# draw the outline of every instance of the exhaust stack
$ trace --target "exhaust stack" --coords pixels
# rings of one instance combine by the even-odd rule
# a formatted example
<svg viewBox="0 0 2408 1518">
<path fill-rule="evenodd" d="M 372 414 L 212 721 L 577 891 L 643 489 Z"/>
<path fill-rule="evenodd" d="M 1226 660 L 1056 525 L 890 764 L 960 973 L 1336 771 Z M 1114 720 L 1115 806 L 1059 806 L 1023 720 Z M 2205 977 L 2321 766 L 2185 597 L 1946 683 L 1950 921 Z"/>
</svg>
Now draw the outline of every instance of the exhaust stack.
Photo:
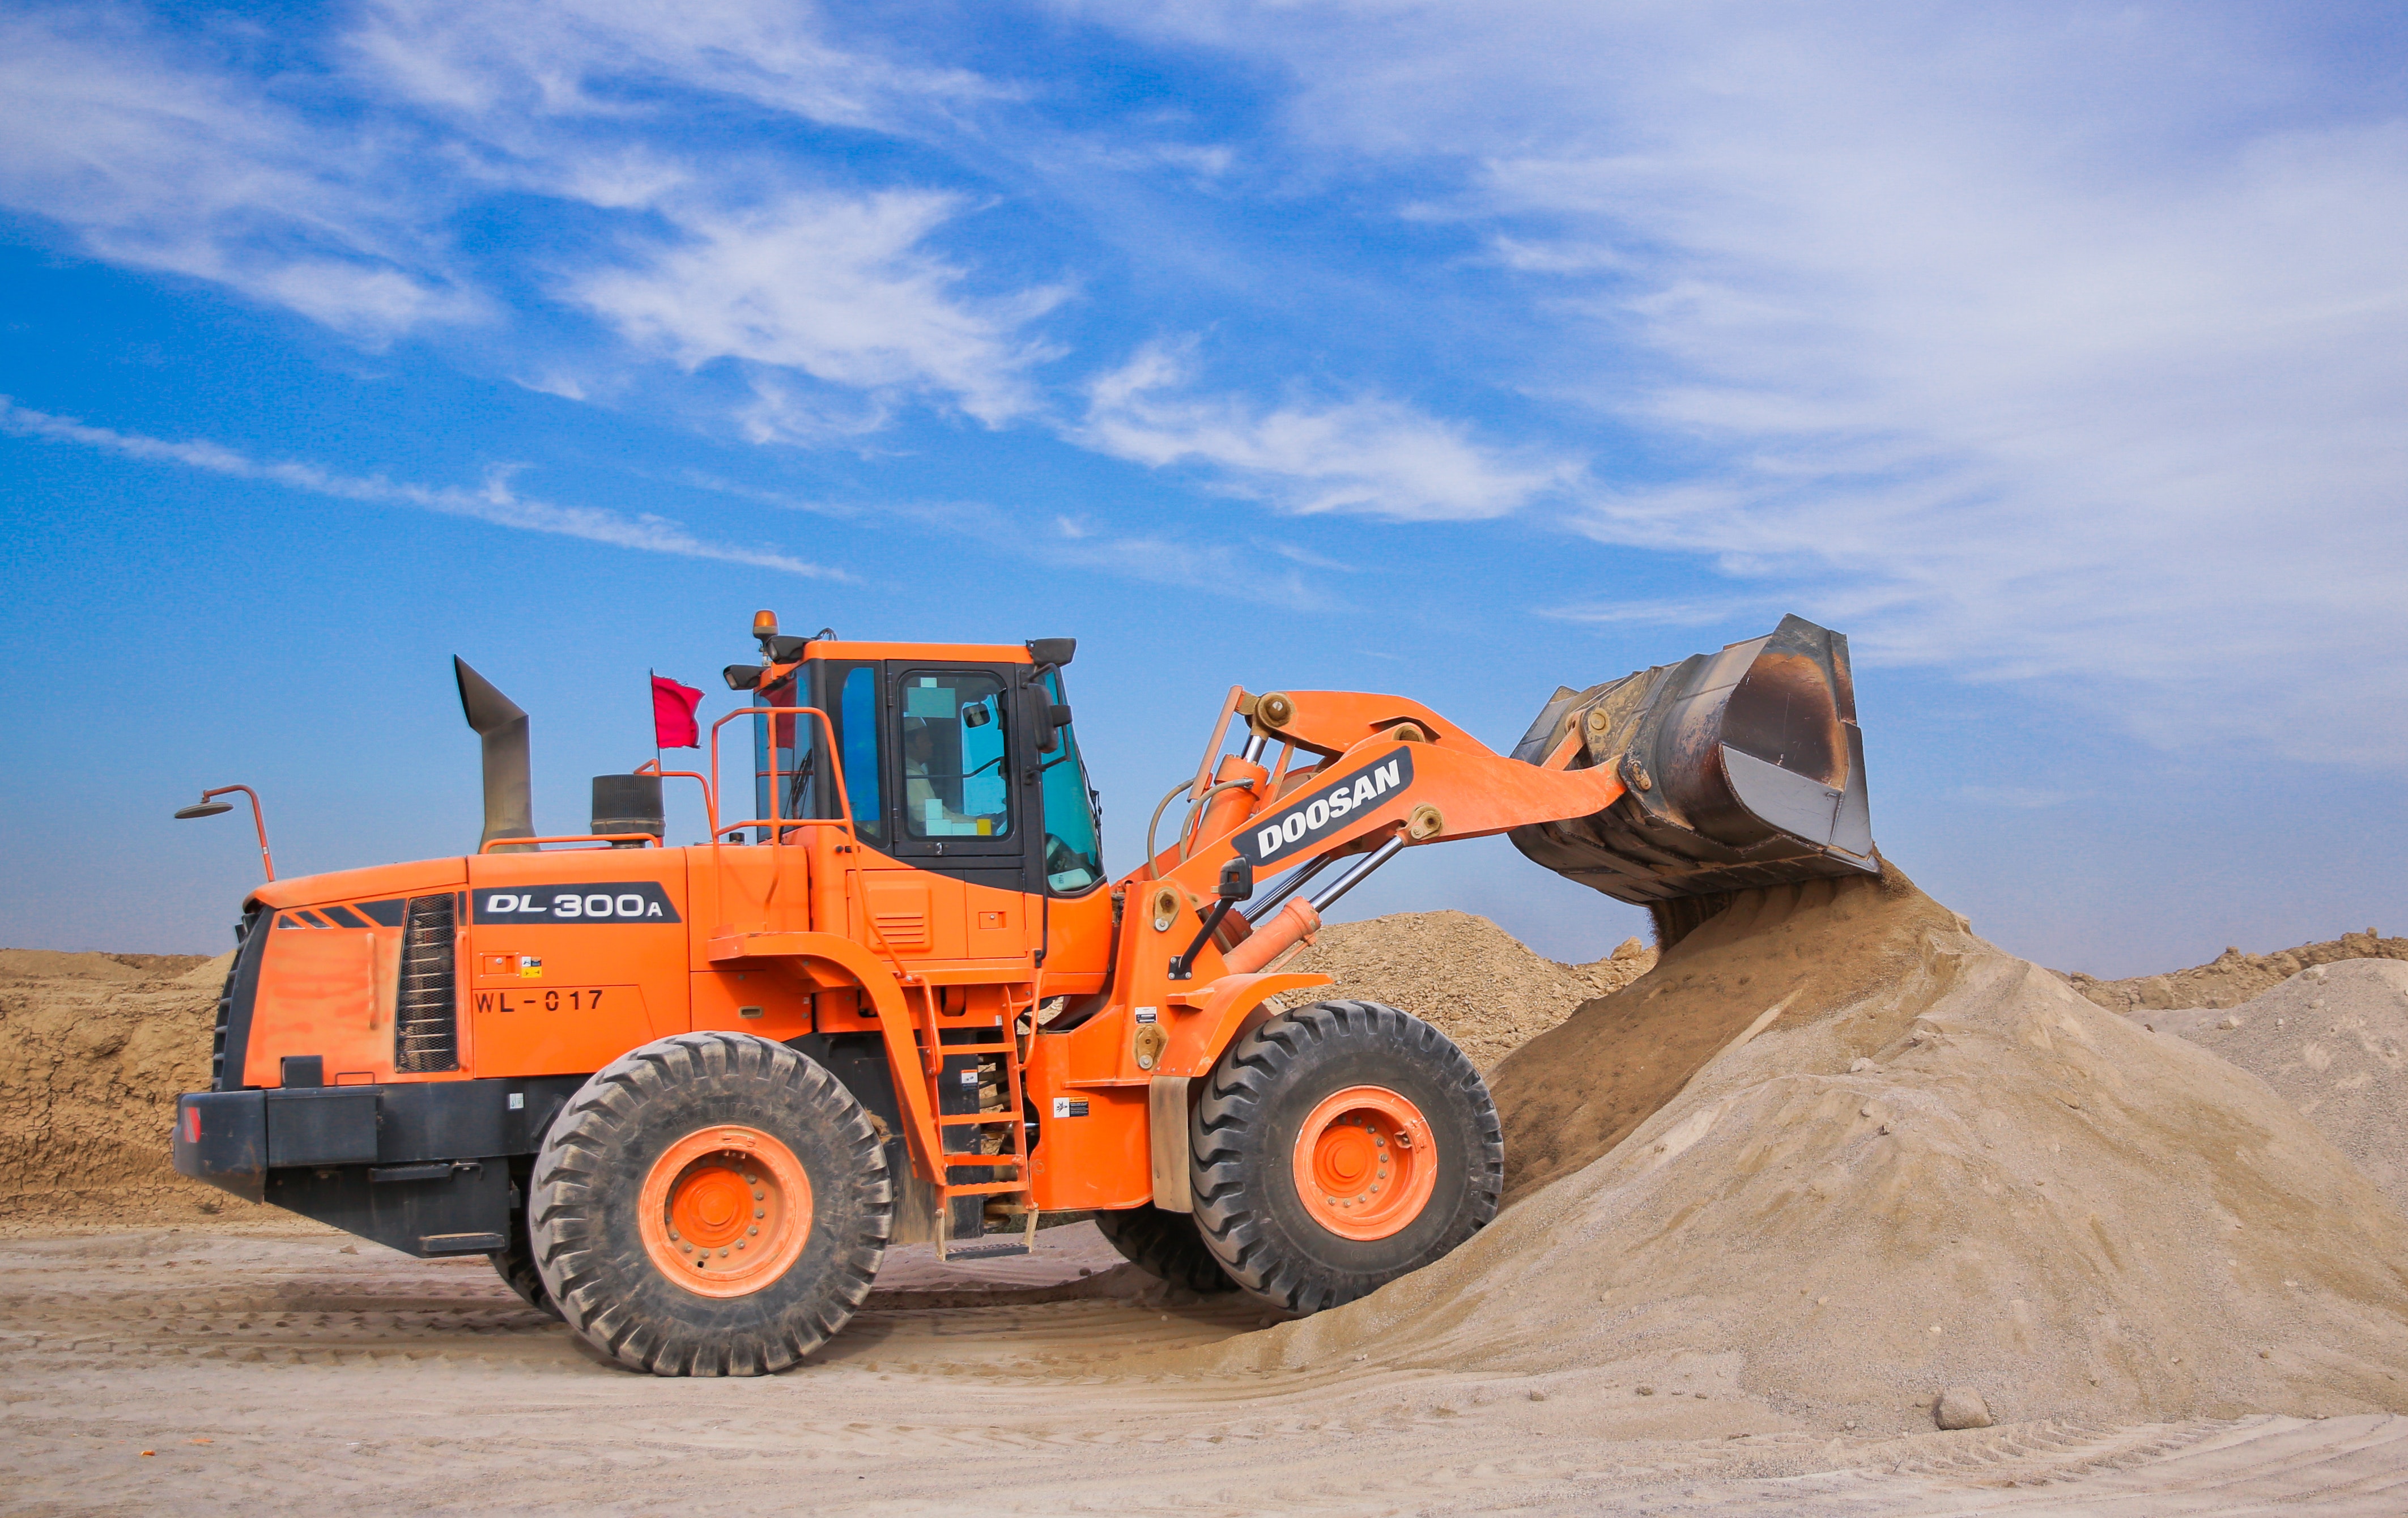
<svg viewBox="0 0 2408 1518">
<path fill-rule="evenodd" d="M 497 838 L 533 838 L 528 718 L 524 711 L 455 655 L 455 673 L 466 721 L 481 738 L 484 824 L 480 848 Z M 526 852 L 525 846 L 507 847 L 499 852 Z"/>
</svg>

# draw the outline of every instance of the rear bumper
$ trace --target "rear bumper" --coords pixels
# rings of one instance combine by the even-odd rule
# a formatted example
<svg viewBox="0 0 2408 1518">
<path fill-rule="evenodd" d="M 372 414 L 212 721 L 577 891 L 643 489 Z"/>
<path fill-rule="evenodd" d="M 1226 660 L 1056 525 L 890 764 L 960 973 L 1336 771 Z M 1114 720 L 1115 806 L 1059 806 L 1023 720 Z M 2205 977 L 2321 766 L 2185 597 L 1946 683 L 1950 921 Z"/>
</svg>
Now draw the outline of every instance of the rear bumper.
<svg viewBox="0 0 2408 1518">
<path fill-rule="evenodd" d="M 264 1200 L 266 1163 L 265 1091 L 188 1093 L 179 1097 L 172 1148 L 172 1164 L 179 1173 L 220 1187 L 253 1202 Z"/>
<path fill-rule="evenodd" d="M 277 1205 L 419 1255 L 483 1253 L 499 1248 L 512 1211 L 522 1205 L 510 1180 L 514 1158 L 523 1171 L 554 1113 L 583 1080 L 580 1076 L 509 1081 L 470 1080 L 400 1084 L 187 1093 L 178 1098 L 171 1160 L 177 1172 L 251 1201 Z"/>
</svg>

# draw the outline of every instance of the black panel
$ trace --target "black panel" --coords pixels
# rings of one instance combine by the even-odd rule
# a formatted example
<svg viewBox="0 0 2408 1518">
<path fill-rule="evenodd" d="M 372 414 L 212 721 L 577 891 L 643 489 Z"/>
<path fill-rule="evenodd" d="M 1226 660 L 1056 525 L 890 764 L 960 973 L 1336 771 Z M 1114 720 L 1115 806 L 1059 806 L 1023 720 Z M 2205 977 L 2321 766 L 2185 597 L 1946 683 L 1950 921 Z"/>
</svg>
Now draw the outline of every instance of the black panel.
<svg viewBox="0 0 2408 1518">
<path fill-rule="evenodd" d="M 368 1177 L 371 1184 L 407 1183 L 431 1180 L 448 1179 L 455 1167 L 449 1161 L 434 1161 L 416 1164 L 377 1167 L 369 1168 Z"/>
<path fill-rule="evenodd" d="M 907 1186 L 913 1172 L 901 1112 L 882 1036 L 871 1034 L 812 1034 L 787 1040 L 788 1045 L 824 1066 L 877 1121 L 883 1124 L 888 1138 L 884 1145 L 889 1173 L 896 1185 L 899 1217 Z"/>
<path fill-rule="evenodd" d="M 509 1225 L 509 1177 L 506 1164 L 472 1162 L 432 1179 L 379 1183 L 366 1167 L 271 1171 L 264 1192 L 266 1201 L 418 1256 L 481 1253 L 501 1248 Z"/>
<path fill-rule="evenodd" d="M 211 1183 L 251 1201 L 262 1201 L 266 1160 L 265 1094 L 257 1091 L 186 1094 L 179 1098 L 171 1153 L 174 1168 L 181 1175 Z"/>
<path fill-rule="evenodd" d="M 263 960 L 272 935 L 269 930 L 271 915 L 267 909 L 253 904 L 237 930 L 238 945 L 236 958 L 222 994 L 213 1059 L 213 1090 L 233 1091 L 244 1085 L 246 1055 Z"/>
<path fill-rule="evenodd" d="M 271 1168 L 281 1166 L 374 1162 L 378 1157 L 378 1089 L 369 1086 L 267 1093 L 266 1122 L 268 1163 Z"/>
<path fill-rule="evenodd" d="M 386 1164 L 512 1154 L 533 1154 L 560 1107 L 585 1082 L 581 1075 L 521 1079 L 492 1079 L 402 1084 L 381 1087 L 382 1125 L 377 1159 Z M 515 1110 L 509 1106 L 512 1095 L 523 1103 Z"/>
<path fill-rule="evenodd" d="M 287 1090 L 325 1086 L 323 1055 L 287 1055 L 280 1058 L 280 1083 Z"/>
<path fill-rule="evenodd" d="M 827 1068 L 865 1109 L 884 1123 L 889 1132 L 899 1137 L 903 1130 L 902 1116 L 882 1036 L 867 1034 L 807 1035 L 787 1040 L 787 1044 Z"/>
<path fill-rule="evenodd" d="M 377 925 L 389 928 L 399 928 L 404 923 L 405 904 L 400 898 L 353 904 L 351 909 L 361 914 Z"/>
<path fill-rule="evenodd" d="M 494 1161 L 486 1168 L 507 1173 L 514 1160 L 521 1167 L 540 1147 L 549 1126 L 586 1078 L 572 1075 L 542 1078 L 473 1080 L 383 1086 L 187 1094 L 179 1098 L 173 1151 L 176 1170 L 254 1201 L 279 1199 L 262 1195 L 270 1167 L 336 1169 L 382 1189 L 440 1179 L 455 1161 Z M 475 1232 L 483 1224 L 466 1222 L 426 1232 Z M 384 1234 L 354 1229 L 389 1243 Z"/>
</svg>

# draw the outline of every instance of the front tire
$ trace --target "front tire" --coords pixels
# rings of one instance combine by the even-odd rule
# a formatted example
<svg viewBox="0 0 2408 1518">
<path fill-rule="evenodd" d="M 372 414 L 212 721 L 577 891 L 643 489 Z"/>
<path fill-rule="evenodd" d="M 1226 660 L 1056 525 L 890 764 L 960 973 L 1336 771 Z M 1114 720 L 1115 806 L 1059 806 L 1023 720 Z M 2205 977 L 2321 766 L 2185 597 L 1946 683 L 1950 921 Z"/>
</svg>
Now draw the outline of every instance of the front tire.
<svg viewBox="0 0 2408 1518">
<path fill-rule="evenodd" d="M 657 1040 L 618 1059 L 588 1080 L 554 1122 L 534 1169 L 529 1235 L 543 1284 L 571 1330 L 624 1365 L 661 1375 L 750 1375 L 786 1370 L 835 1335 L 867 1296 L 891 1234 L 893 1190 L 882 1144 L 859 1104 L 825 1068 L 795 1050 L 747 1035 L 696 1032 Z"/>
<path fill-rule="evenodd" d="M 1487 1089 L 1467 1057 L 1437 1028 L 1397 1009 L 1368 1002 L 1330 1000 L 1274 1017 L 1224 1053 L 1191 1119 L 1195 1216 L 1203 1243 L 1242 1290 L 1283 1310 L 1305 1314 L 1341 1305 L 1443 1256 L 1494 1217 L 1503 1184 L 1502 1130 Z"/>
<path fill-rule="evenodd" d="M 1095 1220 L 1100 1232 L 1125 1259 L 1165 1282 L 1200 1294 L 1226 1293 L 1238 1289 L 1216 1257 L 1206 1248 L 1195 1217 L 1146 1205 L 1135 1208 L 1097 1211 Z"/>
</svg>

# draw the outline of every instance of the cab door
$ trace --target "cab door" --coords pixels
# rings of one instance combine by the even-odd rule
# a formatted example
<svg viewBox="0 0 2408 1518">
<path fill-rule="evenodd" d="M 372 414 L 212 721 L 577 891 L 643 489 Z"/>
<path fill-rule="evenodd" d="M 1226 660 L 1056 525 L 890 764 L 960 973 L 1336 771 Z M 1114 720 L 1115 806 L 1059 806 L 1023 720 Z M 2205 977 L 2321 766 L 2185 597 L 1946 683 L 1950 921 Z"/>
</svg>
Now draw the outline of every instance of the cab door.
<svg viewBox="0 0 2408 1518">
<path fill-rule="evenodd" d="M 891 853 L 910 871 L 891 881 L 866 882 L 879 903 L 869 908 L 882 933 L 898 926 L 905 932 L 924 900 L 924 952 L 936 959 L 1021 959 L 1031 950 L 1043 924 L 1031 914 L 1042 905 L 1031 896 L 1031 863 L 1042 826 L 1023 772 L 1027 766 L 1015 701 L 1021 696 L 1008 667 L 888 661 L 888 730 L 891 736 L 888 828 Z"/>
</svg>

